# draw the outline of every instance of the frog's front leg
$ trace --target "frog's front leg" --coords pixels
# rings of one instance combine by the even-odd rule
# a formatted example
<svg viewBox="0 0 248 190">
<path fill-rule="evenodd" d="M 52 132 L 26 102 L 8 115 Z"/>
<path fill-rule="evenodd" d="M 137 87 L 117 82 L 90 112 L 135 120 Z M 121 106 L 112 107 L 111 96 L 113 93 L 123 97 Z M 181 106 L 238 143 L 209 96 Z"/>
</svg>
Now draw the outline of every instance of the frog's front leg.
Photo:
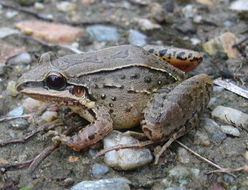
<svg viewBox="0 0 248 190">
<path fill-rule="evenodd" d="M 144 112 L 144 118 L 141 123 L 143 131 L 150 140 L 155 141 L 160 141 L 167 140 L 174 134 L 178 132 L 186 134 L 190 129 L 192 125 L 189 125 L 204 109 L 207 105 L 209 101 L 212 90 L 212 82 L 210 78 L 206 74 L 202 74 L 193 77 L 184 81 L 180 84 L 176 86 L 173 90 L 168 93 L 167 87 L 160 89 L 151 100 L 148 104 Z M 182 128 L 186 128 L 183 131 Z"/>
<path fill-rule="evenodd" d="M 108 134 L 113 130 L 113 122 L 107 110 L 104 106 L 100 106 L 92 109 L 90 112 L 93 116 L 95 119 L 93 122 L 81 130 L 75 135 L 71 137 L 61 135 L 54 138 L 53 140 L 57 141 L 61 141 L 61 143 L 65 144 L 71 148 L 76 151 L 79 151 L 87 148 L 101 140 Z"/>
</svg>

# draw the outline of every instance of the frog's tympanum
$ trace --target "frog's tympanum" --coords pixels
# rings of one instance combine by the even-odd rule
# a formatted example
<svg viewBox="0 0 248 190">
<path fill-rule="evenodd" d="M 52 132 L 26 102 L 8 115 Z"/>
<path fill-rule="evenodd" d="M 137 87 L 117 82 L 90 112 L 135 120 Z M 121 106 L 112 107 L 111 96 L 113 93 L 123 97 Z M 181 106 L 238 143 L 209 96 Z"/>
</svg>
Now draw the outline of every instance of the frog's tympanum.
<svg viewBox="0 0 248 190">
<path fill-rule="evenodd" d="M 184 133 L 188 132 L 194 125 L 195 122 L 208 103 L 212 89 L 212 83 L 210 78 L 204 74 L 199 75 L 186 79 L 185 73 L 166 62 L 163 58 L 168 52 L 160 50 L 161 58 L 154 55 L 153 50 L 147 51 L 139 47 L 128 45 L 124 45 L 87 53 L 70 55 L 58 58 L 53 53 L 47 53 L 40 57 L 40 61 L 38 66 L 21 77 L 17 86 L 18 91 L 35 99 L 39 100 L 67 106 L 91 123 L 84 128 L 77 134 L 71 137 L 60 135 L 60 141 L 73 149 L 78 151 L 86 148 L 100 140 L 114 129 L 119 129 L 135 127 L 140 125 L 146 136 L 151 140 L 156 142 L 169 139 L 171 135 L 185 127 Z M 195 63 L 201 61 L 201 57 L 197 53 L 188 51 L 179 53 L 177 50 L 170 49 L 171 56 L 167 56 L 167 59 L 172 59 L 176 62 L 183 61 Z"/>
</svg>

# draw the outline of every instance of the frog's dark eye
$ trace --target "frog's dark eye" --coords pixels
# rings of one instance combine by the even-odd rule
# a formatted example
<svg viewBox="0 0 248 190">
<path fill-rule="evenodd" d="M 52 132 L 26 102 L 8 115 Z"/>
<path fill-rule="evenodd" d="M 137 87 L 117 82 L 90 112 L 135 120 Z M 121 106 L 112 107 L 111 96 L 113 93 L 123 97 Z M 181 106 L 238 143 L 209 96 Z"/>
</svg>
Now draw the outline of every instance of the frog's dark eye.
<svg viewBox="0 0 248 190">
<path fill-rule="evenodd" d="M 51 73 L 46 77 L 45 82 L 46 86 L 51 89 L 58 90 L 63 90 L 66 86 L 66 78 L 62 75 L 59 73 L 53 73 L 55 72 Z"/>
</svg>

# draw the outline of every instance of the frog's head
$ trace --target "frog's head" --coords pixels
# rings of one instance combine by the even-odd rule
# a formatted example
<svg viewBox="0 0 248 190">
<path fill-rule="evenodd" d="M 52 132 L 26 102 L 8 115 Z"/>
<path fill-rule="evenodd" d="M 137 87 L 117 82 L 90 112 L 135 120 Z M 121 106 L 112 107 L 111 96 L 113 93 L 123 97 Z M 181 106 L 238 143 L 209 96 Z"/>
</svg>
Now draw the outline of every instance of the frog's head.
<svg viewBox="0 0 248 190">
<path fill-rule="evenodd" d="M 82 85 L 74 84 L 68 82 L 68 74 L 67 74 L 57 67 L 56 67 L 58 60 L 55 54 L 51 52 L 49 52 L 42 55 L 39 62 L 39 65 L 33 69 L 23 75 L 18 81 L 16 88 L 19 92 L 27 95 L 35 99 L 46 102 L 55 103 L 59 105 L 74 106 L 82 106 L 85 108 L 90 108 L 94 107 L 95 103 L 91 99 L 89 95 L 88 91 L 86 87 Z"/>
</svg>

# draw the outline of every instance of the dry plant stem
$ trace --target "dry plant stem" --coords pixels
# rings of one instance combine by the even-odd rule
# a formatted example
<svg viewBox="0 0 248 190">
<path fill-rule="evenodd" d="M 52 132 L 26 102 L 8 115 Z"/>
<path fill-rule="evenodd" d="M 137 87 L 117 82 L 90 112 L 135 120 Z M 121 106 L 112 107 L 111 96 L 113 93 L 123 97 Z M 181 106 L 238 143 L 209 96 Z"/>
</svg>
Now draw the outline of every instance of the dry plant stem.
<svg viewBox="0 0 248 190">
<path fill-rule="evenodd" d="M 1 118 L 0 117 L 0 122 L 3 122 L 15 119 L 22 118 L 28 118 L 32 116 L 33 115 L 27 114 L 19 116 L 8 116 Z"/>
<path fill-rule="evenodd" d="M 217 80 L 216 78 L 213 82 L 213 83 L 222 87 L 228 90 L 241 96 L 248 99 L 248 91 L 245 90 L 241 88 L 236 85 L 225 81 L 220 79 L 219 77 Z"/>
<path fill-rule="evenodd" d="M 36 134 L 40 132 L 48 129 L 48 128 L 50 129 L 62 124 L 63 123 L 59 122 L 59 119 L 57 119 L 50 123 L 46 123 L 40 126 L 35 130 L 33 131 L 29 134 L 25 136 L 20 138 L 16 138 L 3 141 L 0 141 L 0 146 L 4 146 L 9 144 L 18 143 L 23 143 L 30 138 Z"/>
<path fill-rule="evenodd" d="M 159 159 L 161 156 L 165 151 L 175 140 L 174 138 L 170 138 L 163 146 L 161 150 L 155 155 L 155 159 L 154 164 L 158 164 Z"/>
<path fill-rule="evenodd" d="M 44 159 L 48 156 L 55 150 L 60 146 L 60 142 L 57 142 L 53 144 L 48 146 L 48 147 L 43 150 L 40 154 L 36 156 L 30 164 L 28 168 L 28 173 L 33 173 L 34 171 Z"/>
<path fill-rule="evenodd" d="M 185 145 L 180 142 L 181 141 L 175 140 L 175 142 L 176 142 L 181 146 L 196 156 L 209 164 L 219 169 L 223 169 L 223 168 L 209 160 L 203 157 L 189 148 Z"/>
<path fill-rule="evenodd" d="M 25 161 L 16 163 L 0 163 L 0 168 L 3 168 L 7 171 L 11 171 L 23 169 L 27 168 L 33 161 L 34 160 L 29 160 Z"/>
<path fill-rule="evenodd" d="M 248 36 L 246 37 L 242 40 L 241 40 L 238 42 L 232 45 L 234 46 L 231 47 L 236 48 L 242 44 L 243 43 L 247 41 L 248 41 Z"/>
<path fill-rule="evenodd" d="M 61 143 L 59 142 L 55 142 L 57 143 L 54 143 L 46 148 L 38 155 L 33 159 L 33 161 L 30 165 L 28 169 L 28 173 L 33 173 L 34 171 L 44 159 L 48 156 L 55 150 L 59 147 Z M 69 127 L 63 134 L 63 135 L 67 135 L 66 136 L 70 134 L 76 127 L 77 127 L 79 126 L 71 126 L 73 127 Z"/>
<path fill-rule="evenodd" d="M 225 168 L 217 170 L 210 171 L 205 174 L 218 173 L 228 173 L 242 171 L 248 172 L 248 165 L 244 165 L 243 167 L 235 168 Z"/>
<path fill-rule="evenodd" d="M 152 141 L 147 140 L 149 141 L 146 141 L 135 144 L 127 145 L 119 145 L 112 147 L 104 149 L 98 152 L 94 157 L 94 159 L 102 155 L 106 154 L 106 153 L 114 150 L 118 150 L 128 148 L 142 148 L 146 146 L 148 146 L 156 143 Z"/>
</svg>

